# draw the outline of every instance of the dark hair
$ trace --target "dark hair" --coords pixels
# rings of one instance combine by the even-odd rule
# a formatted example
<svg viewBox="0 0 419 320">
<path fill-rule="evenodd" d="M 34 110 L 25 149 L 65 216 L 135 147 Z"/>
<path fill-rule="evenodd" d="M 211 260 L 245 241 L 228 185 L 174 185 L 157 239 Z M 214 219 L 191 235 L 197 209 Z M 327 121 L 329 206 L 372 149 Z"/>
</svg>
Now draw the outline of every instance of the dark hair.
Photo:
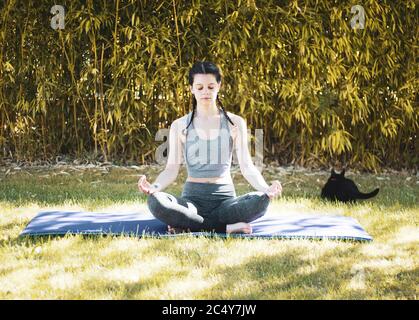
<svg viewBox="0 0 419 320">
<path fill-rule="evenodd" d="M 195 74 L 211 74 L 215 76 L 217 83 L 220 83 L 222 77 L 219 69 L 214 63 L 206 61 L 199 61 L 194 63 L 194 64 L 189 72 L 189 83 L 192 87 L 193 84 Z M 192 103 L 193 107 L 192 114 L 190 121 L 187 125 L 185 131 L 189 127 L 193 120 L 195 114 L 197 103 L 196 98 L 192 95 Z M 217 101 L 221 107 L 221 109 L 224 113 L 229 122 L 234 126 L 235 125 L 227 114 L 218 96 L 217 97 Z"/>
</svg>

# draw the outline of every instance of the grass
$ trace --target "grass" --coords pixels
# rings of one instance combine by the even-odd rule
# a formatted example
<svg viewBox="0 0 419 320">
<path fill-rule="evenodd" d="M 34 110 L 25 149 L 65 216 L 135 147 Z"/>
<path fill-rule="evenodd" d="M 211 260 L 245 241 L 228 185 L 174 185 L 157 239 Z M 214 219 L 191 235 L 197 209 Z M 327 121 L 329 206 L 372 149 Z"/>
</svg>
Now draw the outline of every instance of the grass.
<svg viewBox="0 0 419 320">
<path fill-rule="evenodd" d="M 145 173 L 151 182 L 163 168 L 159 167 L 124 168 L 118 167 L 87 168 L 62 166 L 51 168 L 0 168 L 0 299 L 418 299 L 418 255 L 419 233 L 418 223 L 419 211 L 418 206 L 419 190 L 418 177 L 403 174 L 369 175 L 349 174 L 364 192 L 380 186 L 380 192 L 376 198 L 353 205 L 326 203 L 319 199 L 320 188 L 329 176 L 327 172 L 285 171 L 272 168 L 262 173 L 268 182 L 277 178 L 283 183 L 283 198 L 276 198 L 268 208 L 280 214 L 299 214 L 344 215 L 356 218 L 375 240 L 369 243 L 333 241 L 281 240 L 192 237 L 187 236 L 174 239 L 158 239 L 151 237 L 141 239 L 125 236 L 92 236 L 70 235 L 57 237 L 19 238 L 19 234 L 39 210 L 74 209 L 102 211 L 147 210 L 144 195 L 138 193 L 136 186 L 138 175 Z M 237 170 L 233 170 L 233 178 L 238 196 L 253 190 Z M 164 191 L 179 195 L 187 173 L 183 170 L 174 184 Z"/>
</svg>

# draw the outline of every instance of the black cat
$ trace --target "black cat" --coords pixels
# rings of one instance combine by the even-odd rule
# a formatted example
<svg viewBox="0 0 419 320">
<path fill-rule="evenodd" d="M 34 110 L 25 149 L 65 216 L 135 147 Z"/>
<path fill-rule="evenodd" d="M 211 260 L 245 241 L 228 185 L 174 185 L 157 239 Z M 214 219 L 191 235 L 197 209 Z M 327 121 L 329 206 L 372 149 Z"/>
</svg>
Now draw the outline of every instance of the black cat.
<svg viewBox="0 0 419 320">
<path fill-rule="evenodd" d="M 373 197 L 377 195 L 379 191 L 379 187 L 370 193 L 363 193 L 359 191 L 357 187 L 353 181 L 344 177 L 345 169 L 338 175 L 332 168 L 331 176 L 326 183 L 322 189 L 321 194 L 321 198 L 328 200 L 334 201 L 336 200 L 344 202 L 354 202 L 359 199 L 368 199 Z"/>
</svg>

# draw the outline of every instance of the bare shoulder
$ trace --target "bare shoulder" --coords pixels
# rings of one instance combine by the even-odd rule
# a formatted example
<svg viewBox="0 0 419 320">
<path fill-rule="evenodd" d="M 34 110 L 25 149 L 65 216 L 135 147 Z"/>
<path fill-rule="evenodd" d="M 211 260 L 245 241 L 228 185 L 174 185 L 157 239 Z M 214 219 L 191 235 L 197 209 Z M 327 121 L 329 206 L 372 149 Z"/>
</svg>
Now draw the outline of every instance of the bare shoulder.
<svg viewBox="0 0 419 320">
<path fill-rule="evenodd" d="M 182 130 L 186 128 L 187 115 L 185 115 L 181 117 L 176 119 L 172 122 L 171 127 L 173 126 L 174 128 Z"/>
<path fill-rule="evenodd" d="M 245 123 L 246 123 L 244 119 L 240 116 L 227 111 L 227 114 L 231 120 L 234 123 L 234 127 L 229 121 L 228 124 L 232 135 L 233 141 L 237 141 L 236 140 L 240 133 L 244 131 Z"/>
<path fill-rule="evenodd" d="M 228 115 L 235 125 L 239 125 L 243 123 L 244 122 L 245 122 L 244 118 L 240 116 L 227 111 L 227 115 Z"/>
<path fill-rule="evenodd" d="M 176 135 L 177 133 L 178 138 L 180 138 L 181 142 L 184 143 L 185 141 L 184 129 L 186 128 L 187 124 L 187 115 L 185 115 L 173 121 L 171 125 L 171 128 L 175 129 Z"/>
</svg>

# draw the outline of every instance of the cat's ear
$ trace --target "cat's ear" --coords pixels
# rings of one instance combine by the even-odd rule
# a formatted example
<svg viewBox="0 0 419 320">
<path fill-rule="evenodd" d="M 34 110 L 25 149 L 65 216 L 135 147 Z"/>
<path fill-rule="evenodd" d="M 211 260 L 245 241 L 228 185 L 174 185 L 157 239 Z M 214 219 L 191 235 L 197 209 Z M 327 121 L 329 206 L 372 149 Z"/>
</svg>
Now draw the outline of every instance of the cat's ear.
<svg viewBox="0 0 419 320">
<path fill-rule="evenodd" d="M 342 177 L 344 176 L 345 172 L 345 167 L 340 174 Z"/>
</svg>

